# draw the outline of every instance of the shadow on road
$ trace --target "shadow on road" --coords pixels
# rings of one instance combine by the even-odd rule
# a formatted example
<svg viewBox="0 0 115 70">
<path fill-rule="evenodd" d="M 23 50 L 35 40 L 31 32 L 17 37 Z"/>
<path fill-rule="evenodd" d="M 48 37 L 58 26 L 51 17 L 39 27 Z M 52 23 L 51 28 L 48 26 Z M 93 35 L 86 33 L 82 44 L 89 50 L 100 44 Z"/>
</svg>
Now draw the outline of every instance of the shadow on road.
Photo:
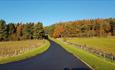
<svg viewBox="0 0 115 70">
<path fill-rule="evenodd" d="M 70 68 L 72 69 L 68 68 L 64 68 L 64 70 L 90 70 L 86 68 Z"/>
</svg>

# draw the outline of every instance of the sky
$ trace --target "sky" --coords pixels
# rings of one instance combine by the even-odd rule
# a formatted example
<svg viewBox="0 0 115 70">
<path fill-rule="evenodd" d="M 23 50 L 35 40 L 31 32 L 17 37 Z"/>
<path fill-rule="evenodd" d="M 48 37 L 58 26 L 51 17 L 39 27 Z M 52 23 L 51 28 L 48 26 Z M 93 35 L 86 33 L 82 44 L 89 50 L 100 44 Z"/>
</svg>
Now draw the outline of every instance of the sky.
<svg viewBox="0 0 115 70">
<path fill-rule="evenodd" d="M 0 19 L 4 19 L 7 23 L 14 22 L 14 23 L 21 22 L 42 22 L 44 26 L 47 26 L 55 23 L 68 21 L 72 21 L 86 19 L 104 18 L 108 18 L 111 17 L 115 18 L 115 1 L 113 0 L 0 0 Z"/>
</svg>

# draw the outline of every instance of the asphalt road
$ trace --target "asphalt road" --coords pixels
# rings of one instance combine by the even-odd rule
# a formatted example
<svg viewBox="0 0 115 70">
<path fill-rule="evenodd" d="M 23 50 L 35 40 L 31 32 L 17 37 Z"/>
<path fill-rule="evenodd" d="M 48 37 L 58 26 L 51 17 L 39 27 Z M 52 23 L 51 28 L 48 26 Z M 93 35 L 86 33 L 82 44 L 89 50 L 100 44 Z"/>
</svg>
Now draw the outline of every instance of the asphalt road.
<svg viewBox="0 0 115 70">
<path fill-rule="evenodd" d="M 40 55 L 24 60 L 19 61 L 6 64 L 1 64 L 0 66 L 0 70 L 91 70 L 90 68 L 78 59 L 64 50 L 61 46 L 52 41 L 50 41 L 51 45 L 49 49 L 47 49 L 49 50 Z"/>
</svg>

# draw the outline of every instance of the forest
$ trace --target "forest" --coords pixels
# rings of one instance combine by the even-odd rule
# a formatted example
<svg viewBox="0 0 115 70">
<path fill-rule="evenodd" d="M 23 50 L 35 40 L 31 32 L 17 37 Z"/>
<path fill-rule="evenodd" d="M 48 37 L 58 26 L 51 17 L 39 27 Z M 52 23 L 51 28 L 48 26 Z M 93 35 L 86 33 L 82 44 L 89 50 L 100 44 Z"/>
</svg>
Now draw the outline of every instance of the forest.
<svg viewBox="0 0 115 70">
<path fill-rule="evenodd" d="M 45 35 L 43 27 L 43 24 L 41 22 L 33 23 L 32 22 L 26 23 L 6 23 L 4 19 L 3 21 L 1 18 L 0 23 L 0 41 L 15 41 L 20 40 L 35 39 L 43 39 Z"/>
<path fill-rule="evenodd" d="M 52 37 L 56 38 L 65 37 L 100 37 L 115 36 L 115 18 L 111 18 L 101 19 L 97 18 L 99 19 L 91 19 L 79 20 L 75 21 L 61 22 L 48 26 L 44 27 L 42 23 L 40 22 L 35 23 L 31 22 L 25 23 L 6 23 L 5 20 L 0 19 L 0 41 L 7 41 L 14 40 L 14 41 L 18 40 L 35 39 L 42 39 L 46 37 L 46 33 L 47 34 Z"/>
<path fill-rule="evenodd" d="M 110 18 L 102 19 L 99 18 L 95 19 L 91 19 L 81 20 L 73 21 L 65 22 L 61 22 L 54 24 L 50 26 L 45 27 L 45 32 L 49 34 L 50 36 L 55 38 L 66 37 L 104 37 L 111 36 L 115 36 L 115 18 Z"/>
</svg>

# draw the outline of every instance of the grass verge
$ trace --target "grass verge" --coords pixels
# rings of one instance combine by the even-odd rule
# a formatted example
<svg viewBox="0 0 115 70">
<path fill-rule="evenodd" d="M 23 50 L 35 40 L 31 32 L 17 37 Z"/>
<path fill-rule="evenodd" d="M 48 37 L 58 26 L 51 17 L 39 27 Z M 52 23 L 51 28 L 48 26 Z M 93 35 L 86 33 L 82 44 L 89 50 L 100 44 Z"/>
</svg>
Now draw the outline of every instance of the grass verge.
<svg viewBox="0 0 115 70">
<path fill-rule="evenodd" d="M 80 59 L 84 61 L 96 70 L 115 70 L 115 64 L 105 60 L 103 58 L 97 57 L 97 56 L 90 53 L 81 49 L 79 49 L 68 44 L 66 44 L 56 39 L 51 39 L 54 41 L 59 44 L 67 51 L 75 56 L 80 58 Z"/>
<path fill-rule="evenodd" d="M 42 53 L 48 49 L 50 45 L 49 41 L 45 40 L 45 43 L 39 47 L 36 48 L 31 50 L 32 51 L 28 51 L 22 54 L 16 56 L 6 57 L 0 58 L 0 64 L 3 64 L 11 62 L 18 61 L 23 59 L 30 58 L 31 57 Z"/>
</svg>

